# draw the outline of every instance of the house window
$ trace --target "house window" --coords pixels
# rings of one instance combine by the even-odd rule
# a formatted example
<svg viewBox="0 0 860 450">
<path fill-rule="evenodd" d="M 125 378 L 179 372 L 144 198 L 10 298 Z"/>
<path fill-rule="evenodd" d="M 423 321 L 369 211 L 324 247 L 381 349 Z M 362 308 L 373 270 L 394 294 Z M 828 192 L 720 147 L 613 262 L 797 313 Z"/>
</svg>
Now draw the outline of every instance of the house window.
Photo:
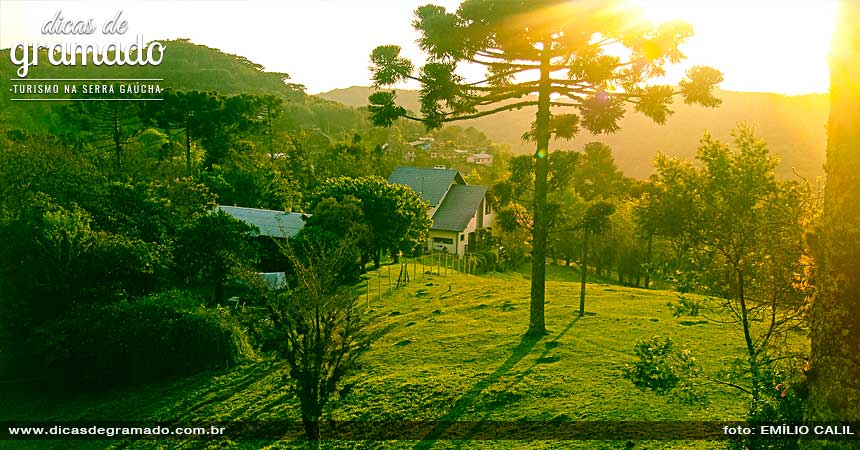
<svg viewBox="0 0 860 450">
<path fill-rule="evenodd" d="M 464 236 L 464 234 L 460 234 L 459 239 L 461 242 L 464 241 L 465 234 Z"/>
<path fill-rule="evenodd" d="M 484 215 L 492 213 L 491 212 L 491 208 L 490 203 L 485 201 Z"/>
<path fill-rule="evenodd" d="M 452 245 L 455 241 L 451 238 L 447 238 L 435 237 L 434 236 L 433 241 L 436 244 L 443 244 Z"/>
</svg>

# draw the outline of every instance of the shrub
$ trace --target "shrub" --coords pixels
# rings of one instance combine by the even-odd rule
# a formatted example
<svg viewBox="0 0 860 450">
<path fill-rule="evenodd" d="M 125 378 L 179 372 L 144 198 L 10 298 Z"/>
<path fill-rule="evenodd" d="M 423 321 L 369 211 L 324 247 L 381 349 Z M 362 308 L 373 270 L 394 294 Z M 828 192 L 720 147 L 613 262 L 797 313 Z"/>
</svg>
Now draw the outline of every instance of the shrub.
<svg viewBox="0 0 860 450">
<path fill-rule="evenodd" d="M 66 381 L 76 384 L 126 384 L 173 376 L 185 375 L 205 370 L 231 366 L 254 355 L 245 335 L 225 308 L 204 308 L 184 293 L 170 292 L 148 297 L 133 303 L 121 302 L 108 305 L 83 305 L 73 308 L 67 316 L 50 322 L 40 329 L 37 335 L 48 369 L 64 374 Z"/>
</svg>

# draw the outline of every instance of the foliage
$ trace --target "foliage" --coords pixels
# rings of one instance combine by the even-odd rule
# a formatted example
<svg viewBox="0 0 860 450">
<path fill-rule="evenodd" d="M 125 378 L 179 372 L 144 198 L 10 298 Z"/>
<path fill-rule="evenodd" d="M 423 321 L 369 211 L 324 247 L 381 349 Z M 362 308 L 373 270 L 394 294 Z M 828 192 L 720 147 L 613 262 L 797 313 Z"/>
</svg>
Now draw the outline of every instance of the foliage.
<svg viewBox="0 0 860 450">
<path fill-rule="evenodd" d="M 355 261 L 353 240 L 347 239 L 334 248 L 324 248 L 305 252 L 303 260 L 292 254 L 288 254 L 294 267 L 295 285 L 288 291 L 270 300 L 267 305 L 274 327 L 272 332 L 280 343 L 275 351 L 289 364 L 289 375 L 297 387 L 303 422 L 308 439 L 315 441 L 319 439 L 319 424 L 325 406 L 335 396 L 343 398 L 348 392 L 351 386 L 341 384 L 349 373 L 356 369 L 358 358 L 368 350 L 376 335 L 367 332 L 365 318 L 353 288 L 339 283 L 342 267 Z"/>
<path fill-rule="evenodd" d="M 295 179 L 288 176 L 287 171 L 267 157 L 259 154 L 231 152 L 229 158 L 222 164 L 214 164 L 210 170 L 204 172 L 197 178 L 216 195 L 220 204 L 276 210 L 300 210 L 303 201 L 300 187 Z"/>
<path fill-rule="evenodd" d="M 370 56 L 375 87 L 390 86 L 400 81 L 415 80 L 421 83 L 420 118 L 397 105 L 395 92 L 377 91 L 369 97 L 369 113 L 374 124 L 388 126 L 403 117 L 423 121 L 429 129 L 439 128 L 445 122 L 476 118 L 528 106 L 538 106 L 533 130 L 525 135 L 536 142 L 534 190 L 533 266 L 529 335 L 546 334 L 544 313 L 546 244 L 548 228 L 547 188 L 549 143 L 551 136 L 570 140 L 582 128 L 594 133 L 610 133 L 619 129 L 618 121 L 625 115 L 624 103 L 635 103 L 635 110 L 662 124 L 671 112 L 669 108 L 675 94 L 681 94 L 687 103 L 716 106 L 720 103 L 710 92 L 722 79 L 722 74 L 714 69 L 699 66 L 692 68 L 676 90 L 668 86 L 654 85 L 653 80 L 665 73 L 665 66 L 679 62 L 684 56 L 677 47 L 692 35 L 690 24 L 671 22 L 656 26 L 619 2 L 600 3 L 547 0 L 528 2 L 512 2 L 500 0 L 465 0 L 453 14 L 438 5 L 427 5 L 416 9 L 413 27 L 420 33 L 419 46 L 429 55 L 427 63 L 417 71 L 412 62 L 402 56 L 400 47 L 392 45 L 376 47 Z M 479 65 L 487 70 L 483 79 L 467 80 L 456 71 L 461 64 Z M 617 47 L 629 50 L 629 57 L 618 57 Z M 551 112 L 553 107 L 566 109 L 564 114 Z"/>
<path fill-rule="evenodd" d="M 253 357 L 253 353 L 245 335 L 226 310 L 219 308 L 205 308 L 186 293 L 174 291 L 149 296 L 134 302 L 122 302 L 104 305 L 94 304 L 75 307 L 62 317 L 40 326 L 37 335 L 39 354 L 46 359 L 48 370 L 60 372 L 68 383 L 95 386 L 135 383 L 189 374 L 209 369 L 229 367 Z"/>
<path fill-rule="evenodd" d="M 772 173 L 776 163 L 769 154 L 765 142 L 756 138 L 749 127 L 741 127 L 735 133 L 734 149 L 705 134 L 698 152 L 699 166 L 663 158 L 657 160 L 658 175 L 651 180 L 645 202 L 639 212 L 640 223 L 648 232 L 666 234 L 684 255 L 685 266 L 677 272 L 680 293 L 678 302 L 669 304 L 674 316 L 687 315 L 732 325 L 744 342 L 745 356 L 737 359 L 717 377 L 706 377 L 707 381 L 739 390 L 748 396 L 748 419 L 782 421 L 797 419 L 796 402 L 774 401 L 773 390 L 775 385 L 783 385 L 788 380 L 774 381 L 777 373 L 793 374 L 799 372 L 796 361 L 804 355 L 787 343 L 793 334 L 802 329 L 807 293 L 799 277 L 804 271 L 803 225 L 814 212 L 814 205 L 807 189 L 795 183 L 777 181 Z M 687 295 L 691 291 L 709 295 L 703 301 Z M 680 213 L 679 204 L 686 208 L 681 215 L 659 217 L 671 211 Z M 785 446 L 792 449 L 791 441 L 766 445 Z M 758 443 L 749 448 L 769 448 Z M 650 387 L 634 377 L 641 386 Z"/>
<path fill-rule="evenodd" d="M 177 239 L 176 258 L 179 263 L 177 269 L 177 276 L 189 283 L 201 282 L 210 287 L 210 304 L 223 304 L 225 299 L 224 288 L 228 277 L 242 274 L 244 270 L 254 265 L 257 257 L 257 250 L 251 241 L 252 233 L 256 231 L 253 227 L 220 210 L 210 214 L 199 216 L 181 231 Z"/>
<path fill-rule="evenodd" d="M 696 359 L 687 348 L 676 350 L 671 339 L 657 336 L 641 341 L 633 348 L 638 361 L 625 367 L 624 376 L 641 390 L 650 390 L 659 395 L 675 394 L 674 399 L 685 404 L 698 404 L 707 405 L 707 398 L 700 393 L 698 387 L 701 370 L 696 363 Z"/>
<path fill-rule="evenodd" d="M 407 186 L 387 183 L 382 177 L 369 176 L 357 178 L 341 177 L 327 180 L 320 186 L 319 190 L 311 202 L 312 208 L 325 199 L 332 198 L 342 201 L 347 195 L 359 199 L 366 222 L 372 233 L 371 256 L 377 268 L 379 265 L 379 256 L 381 252 L 388 252 L 394 256 L 400 253 L 410 253 L 427 238 L 430 222 L 427 210 L 428 204 Z"/>
<path fill-rule="evenodd" d="M 366 222 L 364 212 L 361 208 L 361 201 L 351 196 L 345 196 L 341 201 L 331 198 L 324 199 L 317 204 L 312 213 L 305 221 L 305 226 L 291 242 L 301 259 L 321 249 L 332 251 L 339 247 L 346 238 L 355 244 L 355 257 L 350 260 L 346 257 L 342 261 L 344 265 L 338 271 L 340 277 L 336 280 L 336 284 L 352 284 L 358 281 L 359 274 L 363 272 L 369 256 L 373 250 L 373 234 Z"/>
</svg>

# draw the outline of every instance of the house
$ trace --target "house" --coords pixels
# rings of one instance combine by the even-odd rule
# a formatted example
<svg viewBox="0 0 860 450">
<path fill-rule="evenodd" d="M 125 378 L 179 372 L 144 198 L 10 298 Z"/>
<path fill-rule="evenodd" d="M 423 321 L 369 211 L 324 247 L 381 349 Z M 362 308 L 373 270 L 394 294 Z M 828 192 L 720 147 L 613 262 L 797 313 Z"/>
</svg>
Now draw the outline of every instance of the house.
<svg viewBox="0 0 860 450">
<path fill-rule="evenodd" d="M 476 231 L 480 229 L 491 229 L 495 214 L 486 198 L 487 186 L 468 185 L 459 171 L 452 169 L 406 167 L 401 166 L 396 168 L 388 178 L 389 183 L 406 185 L 421 196 L 421 198 L 429 203 L 429 214 L 432 220 L 429 239 L 427 245 L 428 250 L 441 250 L 462 256 L 469 246 L 474 246 L 476 238 Z"/>
<path fill-rule="evenodd" d="M 486 153 L 478 153 L 476 154 L 472 154 L 466 157 L 466 161 L 469 163 L 478 164 L 476 165 L 492 166 L 493 162 L 493 155 Z"/>
<path fill-rule="evenodd" d="M 295 237 L 304 226 L 303 214 L 297 213 L 231 206 L 218 205 L 216 208 L 248 224 L 256 227 L 259 231 L 259 236 L 266 236 L 285 239 Z"/>
<path fill-rule="evenodd" d="M 431 149 L 435 142 L 435 138 L 428 136 L 423 137 L 419 138 L 415 141 L 408 143 L 413 147 L 420 150 L 427 151 Z"/>
<path fill-rule="evenodd" d="M 257 267 L 258 273 L 266 285 L 273 290 L 282 288 L 286 286 L 286 275 L 285 271 L 289 264 L 286 257 L 281 253 L 279 245 L 275 240 L 294 238 L 305 225 L 303 214 L 290 212 L 220 205 L 216 209 L 225 212 L 234 218 L 253 226 L 258 230 L 257 238 L 261 247 L 260 261 Z M 267 237 L 275 239 L 260 239 L 263 237 Z"/>
</svg>

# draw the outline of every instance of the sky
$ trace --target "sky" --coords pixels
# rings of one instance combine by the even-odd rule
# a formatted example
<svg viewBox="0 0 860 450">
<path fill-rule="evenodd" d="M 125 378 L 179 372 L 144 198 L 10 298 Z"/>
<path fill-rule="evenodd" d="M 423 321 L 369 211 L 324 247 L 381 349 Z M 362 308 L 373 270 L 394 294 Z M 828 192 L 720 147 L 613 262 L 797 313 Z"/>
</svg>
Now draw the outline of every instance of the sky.
<svg viewBox="0 0 860 450">
<path fill-rule="evenodd" d="M 294 82 L 304 84 L 310 94 L 369 83 L 368 55 L 377 45 L 398 44 L 412 61 L 421 61 L 421 54 L 414 42 L 418 36 L 411 27 L 412 13 L 416 7 L 431 2 L 453 10 L 459 4 L 458 0 L 36 0 L 0 0 L 0 48 L 9 48 L 20 42 L 61 42 L 66 39 L 85 42 L 132 42 L 138 33 L 146 40 L 189 38 L 194 42 L 246 57 L 272 71 L 289 73 Z M 647 16 L 655 20 L 678 18 L 691 22 L 696 34 L 683 49 L 689 59 L 668 74 L 669 82 L 679 79 L 687 68 L 694 65 L 710 65 L 725 74 L 724 90 L 772 92 L 794 95 L 827 91 L 829 84 L 827 57 L 835 13 L 835 0 L 630 0 L 643 8 Z M 58 10 L 69 21 L 90 20 L 99 27 L 121 11 L 128 24 L 128 31 L 121 37 L 105 37 L 100 32 L 87 36 L 46 36 L 41 33 L 42 25 L 53 17 Z"/>
</svg>

